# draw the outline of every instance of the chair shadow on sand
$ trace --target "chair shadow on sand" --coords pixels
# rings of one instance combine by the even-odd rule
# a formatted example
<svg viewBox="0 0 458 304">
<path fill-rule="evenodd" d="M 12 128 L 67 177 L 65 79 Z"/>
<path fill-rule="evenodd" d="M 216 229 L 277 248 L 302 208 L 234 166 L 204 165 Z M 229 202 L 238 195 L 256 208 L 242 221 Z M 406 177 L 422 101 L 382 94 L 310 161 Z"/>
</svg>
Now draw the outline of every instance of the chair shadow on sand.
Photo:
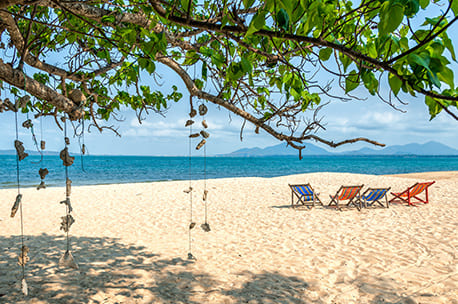
<svg viewBox="0 0 458 304">
<path fill-rule="evenodd" d="M 212 297 L 227 299 L 229 303 L 244 303 L 248 299 L 255 299 L 261 303 L 272 301 L 272 292 L 281 289 L 292 289 L 289 283 L 293 281 L 295 286 L 307 287 L 307 283 L 296 278 L 292 278 L 276 273 L 264 272 L 256 276 L 246 273 L 252 281 L 245 283 L 241 289 L 226 289 L 210 274 L 198 272 L 193 266 L 194 262 L 180 258 L 164 259 L 141 246 L 122 244 L 119 239 L 104 237 L 71 237 L 73 255 L 79 265 L 79 270 L 58 268 L 58 260 L 65 250 L 65 241 L 63 237 L 43 234 L 38 236 L 25 236 L 26 243 L 30 248 L 30 261 L 26 266 L 26 277 L 29 287 L 29 295 L 24 298 L 20 290 L 21 269 L 17 264 L 17 255 L 20 245 L 20 236 L 6 237 L 0 235 L 0 303 L 113 303 L 117 302 L 132 303 L 200 303 L 211 302 Z M 299 289 L 292 293 L 290 292 L 280 293 L 274 297 L 278 303 L 309 303 L 301 298 Z"/>
</svg>

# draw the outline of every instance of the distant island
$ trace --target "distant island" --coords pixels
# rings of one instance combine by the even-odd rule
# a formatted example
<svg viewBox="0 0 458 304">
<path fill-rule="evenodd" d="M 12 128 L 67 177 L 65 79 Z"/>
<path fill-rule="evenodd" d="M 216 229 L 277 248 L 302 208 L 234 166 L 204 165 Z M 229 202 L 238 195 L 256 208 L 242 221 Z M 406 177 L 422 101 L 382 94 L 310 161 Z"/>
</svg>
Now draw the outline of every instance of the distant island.
<svg viewBox="0 0 458 304">
<path fill-rule="evenodd" d="M 438 142 L 431 141 L 423 144 L 413 143 L 402 145 L 394 145 L 379 149 L 368 148 L 364 148 L 357 150 L 341 152 L 331 152 L 310 143 L 305 143 L 306 147 L 302 151 L 302 156 L 310 156 L 353 155 L 358 156 L 381 155 L 443 155 L 458 156 L 458 150 Z M 283 156 L 298 155 L 298 151 L 284 143 L 264 148 L 257 147 L 240 149 L 227 154 L 219 155 L 217 156 L 230 157 L 253 157 L 276 156 Z"/>
</svg>

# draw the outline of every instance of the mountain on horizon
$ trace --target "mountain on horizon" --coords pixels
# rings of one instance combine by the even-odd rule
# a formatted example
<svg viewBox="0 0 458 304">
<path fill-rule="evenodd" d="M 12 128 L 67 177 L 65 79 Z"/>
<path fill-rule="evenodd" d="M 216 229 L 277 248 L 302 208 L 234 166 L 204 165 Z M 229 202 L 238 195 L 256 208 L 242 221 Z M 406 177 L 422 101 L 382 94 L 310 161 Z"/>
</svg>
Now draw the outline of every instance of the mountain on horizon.
<svg viewBox="0 0 458 304">
<path fill-rule="evenodd" d="M 12 149 L 8 150 L 0 150 L 0 155 L 16 155 L 16 150 Z M 24 151 L 30 155 L 40 155 L 40 153 L 38 151 L 34 150 L 26 150 Z M 53 151 L 43 151 L 43 155 L 59 155 L 59 152 Z"/>
<path fill-rule="evenodd" d="M 330 152 L 313 144 L 307 143 L 305 148 L 301 151 L 303 156 L 336 155 L 405 155 L 458 155 L 458 150 L 452 148 L 439 142 L 431 141 L 424 144 L 412 143 L 404 145 L 395 145 L 386 147 L 381 149 L 363 148 L 358 150 L 341 152 Z M 254 147 L 256 148 L 246 148 L 237 150 L 228 154 L 221 155 L 219 156 L 242 157 L 252 157 L 275 156 L 282 156 L 297 155 L 298 151 L 284 143 L 264 148 Z"/>
</svg>

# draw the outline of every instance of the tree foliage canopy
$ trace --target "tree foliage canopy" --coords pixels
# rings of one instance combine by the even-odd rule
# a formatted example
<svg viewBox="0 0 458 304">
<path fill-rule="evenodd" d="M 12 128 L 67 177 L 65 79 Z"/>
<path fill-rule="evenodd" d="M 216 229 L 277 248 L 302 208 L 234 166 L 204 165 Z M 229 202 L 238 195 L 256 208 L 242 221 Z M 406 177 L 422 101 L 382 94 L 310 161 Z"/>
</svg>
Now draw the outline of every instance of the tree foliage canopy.
<svg viewBox="0 0 458 304">
<path fill-rule="evenodd" d="M 72 120 L 90 119 L 101 130 L 101 120 L 108 120 L 122 106 L 127 106 L 141 113 L 148 110 L 161 111 L 171 102 L 181 100 L 183 95 L 174 85 L 170 92 L 163 92 L 159 87 L 139 81 L 141 73 L 155 74 L 157 62 L 167 66 L 182 79 L 190 95 L 225 108 L 280 140 L 300 149 L 305 140 L 316 140 L 331 146 L 362 140 L 377 144 L 369 139 L 357 138 L 336 143 L 317 136 L 315 132 L 323 127 L 315 112 L 330 98 L 352 99 L 351 92 L 359 87 L 395 107 L 410 95 L 423 97 L 432 118 L 443 110 L 456 119 L 458 95 L 452 65 L 456 58 L 450 34 L 458 17 L 458 0 L 443 1 L 415 0 L 365 0 L 357 2 L 330 0 L 200 0 L 99 1 L 95 0 L 66 1 L 44 0 L 0 0 L 0 28 L 2 53 L 0 61 L 0 80 L 20 101 L 15 104 L 5 99 L 0 106 L 2 110 L 34 111 L 40 115 L 56 115 L 65 111 Z M 331 79 L 336 79 L 334 86 L 342 89 L 340 95 L 331 94 L 331 81 L 317 79 L 317 74 L 329 73 Z M 437 6 L 438 15 L 428 16 L 432 6 Z M 382 83 L 389 85 L 390 91 L 382 90 Z M 304 119 L 303 113 L 315 113 L 308 119 Z M 60 64 L 56 58 L 65 58 L 65 64 Z"/>
</svg>

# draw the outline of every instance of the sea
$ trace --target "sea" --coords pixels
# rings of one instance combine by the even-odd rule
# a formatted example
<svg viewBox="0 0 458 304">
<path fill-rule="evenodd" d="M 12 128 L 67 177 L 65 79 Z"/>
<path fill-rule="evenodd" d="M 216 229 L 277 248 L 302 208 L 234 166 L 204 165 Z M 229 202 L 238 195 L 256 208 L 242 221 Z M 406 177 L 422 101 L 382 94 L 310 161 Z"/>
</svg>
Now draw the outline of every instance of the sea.
<svg viewBox="0 0 458 304">
<path fill-rule="evenodd" d="M 300 160 L 295 156 L 247 157 L 191 157 L 164 157 L 142 156 L 77 156 L 73 165 L 68 168 L 68 173 L 73 185 L 88 185 L 161 181 L 197 179 L 208 179 L 238 177 L 272 177 L 304 173 L 323 172 L 343 172 L 379 175 L 434 171 L 458 171 L 458 156 L 347 156 L 308 156 Z M 65 186 L 65 170 L 59 157 L 47 155 L 42 158 L 38 156 L 30 156 L 19 162 L 19 181 L 22 187 L 35 187 L 41 182 L 38 172 L 39 168 L 47 168 L 49 172 L 45 179 L 47 186 Z M 15 155 L 0 155 L 0 188 L 10 188 L 17 187 L 17 167 Z"/>
</svg>

